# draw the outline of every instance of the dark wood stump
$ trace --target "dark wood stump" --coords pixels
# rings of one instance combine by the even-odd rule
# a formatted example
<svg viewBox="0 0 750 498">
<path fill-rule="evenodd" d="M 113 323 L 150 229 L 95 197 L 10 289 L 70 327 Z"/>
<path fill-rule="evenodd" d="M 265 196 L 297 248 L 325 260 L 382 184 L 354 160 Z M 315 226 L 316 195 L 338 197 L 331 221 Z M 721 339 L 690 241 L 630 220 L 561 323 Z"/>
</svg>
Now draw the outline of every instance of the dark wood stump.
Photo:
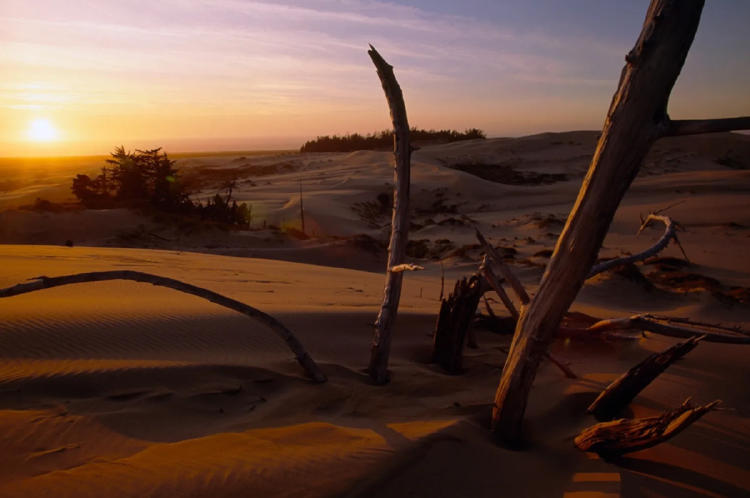
<svg viewBox="0 0 750 498">
<path fill-rule="evenodd" d="M 464 278 L 456 282 L 453 292 L 447 298 L 442 300 L 434 335 L 433 361 L 437 363 L 447 372 L 451 374 L 459 374 L 462 370 L 463 349 L 468 330 L 472 323 L 482 292 L 481 279 L 475 275 L 468 279 Z"/>
</svg>

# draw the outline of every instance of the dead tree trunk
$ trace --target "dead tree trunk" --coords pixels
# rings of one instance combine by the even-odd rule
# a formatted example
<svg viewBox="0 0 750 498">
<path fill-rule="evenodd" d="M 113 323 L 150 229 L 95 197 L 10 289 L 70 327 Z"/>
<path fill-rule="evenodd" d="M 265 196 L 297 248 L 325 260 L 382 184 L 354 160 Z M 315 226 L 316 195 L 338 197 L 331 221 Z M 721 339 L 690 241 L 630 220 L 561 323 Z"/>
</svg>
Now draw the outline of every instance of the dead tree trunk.
<svg viewBox="0 0 750 498">
<path fill-rule="evenodd" d="M 446 299 L 442 300 L 434 336 L 433 361 L 437 363 L 448 373 L 457 374 L 461 372 L 462 368 L 463 347 L 468 330 L 473 322 L 473 318 L 483 291 L 480 279 L 476 274 L 468 280 L 464 278 L 456 282 L 454 290 Z"/>
<path fill-rule="evenodd" d="M 622 419 L 598 424 L 582 431 L 574 440 L 575 446 L 584 451 L 594 451 L 606 457 L 614 457 L 624 454 L 652 447 L 673 437 L 718 405 L 721 401 L 717 400 L 705 405 L 694 407 L 688 398 L 679 408 L 668 411 L 659 416 L 640 419 Z"/>
<path fill-rule="evenodd" d="M 0 290 L 0 298 L 9 297 L 59 286 L 79 283 L 118 280 L 130 280 L 169 288 L 200 297 L 230 309 L 234 310 L 259 321 L 271 329 L 285 342 L 295 355 L 297 360 L 311 378 L 317 382 L 324 382 L 328 379 L 306 351 L 295 335 L 280 322 L 271 316 L 253 307 L 209 290 L 166 277 L 135 271 L 123 270 L 82 273 L 57 277 L 37 277 L 31 281 Z"/>
<path fill-rule="evenodd" d="M 587 409 L 587 413 L 591 413 L 600 421 L 613 419 L 647 386 L 673 363 L 695 348 L 703 336 L 695 336 L 689 340 L 672 346 L 664 351 L 653 354 L 622 375 L 608 386 Z"/>
<path fill-rule="evenodd" d="M 521 439 L 522 422 L 530 390 L 543 355 L 558 329 L 562 316 L 573 301 L 594 262 L 615 212 L 653 142 L 670 126 L 667 111 L 668 98 L 686 57 L 699 23 L 704 0 L 652 0 L 639 38 L 633 50 L 628 55 L 593 158 L 576 201 L 558 241 L 535 297 L 522 313 L 495 397 L 492 418 L 492 430 L 499 439 L 512 443 Z"/>
<path fill-rule="evenodd" d="M 386 62 L 371 44 L 369 54 L 375 66 L 388 102 L 394 130 L 394 155 L 395 159 L 394 182 L 394 198 L 384 293 L 384 299 L 376 321 L 368 370 L 371 378 L 377 384 L 387 383 L 389 379 L 388 364 L 392 331 L 396 318 L 400 298 L 403 273 L 391 271 L 403 262 L 408 239 L 409 215 L 410 167 L 411 150 L 408 120 L 402 92 L 393 72 L 393 67 Z"/>
</svg>

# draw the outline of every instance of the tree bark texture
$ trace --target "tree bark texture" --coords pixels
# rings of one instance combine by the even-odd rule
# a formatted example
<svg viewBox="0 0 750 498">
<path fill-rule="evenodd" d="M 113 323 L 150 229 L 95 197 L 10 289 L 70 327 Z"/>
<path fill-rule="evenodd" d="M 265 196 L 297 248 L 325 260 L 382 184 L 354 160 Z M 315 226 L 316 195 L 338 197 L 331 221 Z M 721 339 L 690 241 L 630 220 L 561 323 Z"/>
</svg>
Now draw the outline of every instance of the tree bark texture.
<svg viewBox="0 0 750 498">
<path fill-rule="evenodd" d="M 410 161 L 411 151 L 409 126 L 402 92 L 393 72 L 393 67 L 387 63 L 371 45 L 368 52 L 377 70 L 389 107 L 394 130 L 394 155 L 395 159 L 393 208 L 383 302 L 376 320 L 368 372 L 375 384 L 385 384 L 389 381 L 388 365 L 392 332 L 397 314 L 401 291 L 403 273 L 391 271 L 400 265 L 403 261 L 408 240 L 410 183 Z"/>
<path fill-rule="evenodd" d="M 699 23 L 704 0 L 652 0 L 640 35 L 633 50 L 628 54 L 618 87 L 611 103 L 595 153 L 575 203 L 557 243 L 536 295 L 529 305 L 523 309 L 495 397 L 492 418 L 492 429 L 497 438 L 512 445 L 522 438 L 522 422 L 529 394 L 541 359 L 557 331 L 563 315 L 575 298 L 594 262 L 618 205 L 638 171 L 651 145 L 660 135 L 663 125 L 668 119 L 666 112 L 669 95 L 682 67 Z"/>
<path fill-rule="evenodd" d="M 305 370 L 309 377 L 316 382 L 325 382 L 327 378 L 307 352 L 295 335 L 280 322 L 271 316 L 253 307 L 209 290 L 169 278 L 136 271 L 124 270 L 82 273 L 57 277 L 37 277 L 31 281 L 0 290 L 0 298 L 9 297 L 59 286 L 79 283 L 118 280 L 127 280 L 146 283 L 169 288 L 185 293 L 197 296 L 243 314 L 262 323 L 271 329 L 285 342 L 295 355 L 296 359 Z"/>
</svg>

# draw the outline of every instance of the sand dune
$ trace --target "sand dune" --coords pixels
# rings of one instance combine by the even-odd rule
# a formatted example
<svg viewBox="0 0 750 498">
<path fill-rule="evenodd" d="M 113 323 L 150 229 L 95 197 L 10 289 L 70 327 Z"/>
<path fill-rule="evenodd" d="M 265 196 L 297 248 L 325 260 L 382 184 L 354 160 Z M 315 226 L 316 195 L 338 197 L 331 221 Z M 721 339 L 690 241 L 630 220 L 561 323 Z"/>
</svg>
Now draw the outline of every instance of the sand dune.
<svg viewBox="0 0 750 498">
<path fill-rule="evenodd" d="M 363 371 L 368 357 L 372 323 L 382 297 L 383 246 L 370 247 L 386 233 L 363 218 L 351 207 L 389 189 L 391 170 L 387 152 L 236 157 L 181 158 L 185 169 L 261 168 L 263 175 L 248 174 L 237 195 L 256 204 L 271 225 L 295 219 L 298 182 L 303 182 L 306 217 L 317 232 L 312 240 L 298 240 L 269 228 L 248 232 L 200 231 L 188 234 L 168 223 L 125 211 L 43 213 L 11 210 L 0 213 L 1 288 L 41 275 L 53 276 L 84 271 L 130 269 L 172 277 L 222 293 L 273 314 L 296 333 L 330 379 L 323 385 L 310 384 L 280 338 L 250 319 L 193 296 L 144 284 L 117 281 L 67 286 L 0 300 L 0 496 L 197 496 L 744 496 L 750 492 L 750 400 L 746 394 L 747 351 L 738 345 L 702 344 L 645 390 L 630 407 L 632 416 L 647 416 L 677 405 L 689 395 L 700 403 L 722 398 L 724 409 L 709 414 L 673 440 L 613 463 L 576 450 L 572 436 L 595 421 L 583 411 L 607 383 L 649 354 L 675 342 L 652 335 L 632 341 L 559 341 L 552 350 L 582 377 L 571 381 L 549 364 L 543 364 L 528 405 L 528 449 L 518 452 L 500 448 L 488 439 L 489 407 L 510 338 L 478 329 L 479 349 L 466 349 L 465 374 L 449 377 L 429 362 L 443 264 L 447 283 L 475 271 L 479 253 L 472 234 L 476 225 L 501 248 L 529 291 L 534 291 L 580 182 L 595 133 L 576 132 L 425 147 L 414 156 L 414 223 L 410 237 L 428 249 L 424 257 L 411 256 L 426 269 L 406 276 L 392 355 L 393 382 L 385 387 L 372 386 Z M 605 273 L 589 281 L 572 308 L 599 317 L 623 316 L 642 311 L 747 326 L 750 312 L 743 289 L 750 288 L 748 172 L 715 162 L 729 151 L 744 151 L 745 137 L 723 136 L 660 142 L 618 212 L 600 255 L 614 256 L 644 248 L 660 235 L 659 226 L 635 238 L 640 215 L 682 200 L 668 212 L 688 230 L 679 236 L 692 264 L 677 275 L 654 263 L 639 266 L 643 279 Z M 570 178 L 550 183 L 502 184 L 451 167 L 460 164 L 503 164 L 524 174 L 565 174 Z M 662 255 L 681 259 L 680 249 L 670 246 Z M 125 244 L 152 248 L 86 247 Z M 59 245 L 74 238 L 74 248 Z"/>
</svg>

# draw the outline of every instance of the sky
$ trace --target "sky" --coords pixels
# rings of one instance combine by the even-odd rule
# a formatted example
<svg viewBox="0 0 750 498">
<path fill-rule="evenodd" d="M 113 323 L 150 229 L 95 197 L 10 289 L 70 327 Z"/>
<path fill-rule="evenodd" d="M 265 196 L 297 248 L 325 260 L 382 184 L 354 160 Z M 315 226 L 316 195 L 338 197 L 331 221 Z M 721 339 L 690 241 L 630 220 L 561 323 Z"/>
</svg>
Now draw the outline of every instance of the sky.
<svg viewBox="0 0 750 498">
<path fill-rule="evenodd" d="M 600 129 L 627 53 L 640 31 L 649 0 L 408 0 L 387 2 L 356 0 L 33 0 L 0 0 L 0 156 L 107 153 L 120 143 L 129 148 L 163 146 L 169 151 L 293 148 L 318 135 L 376 131 L 391 127 L 386 101 L 366 49 L 371 42 L 392 66 L 405 94 L 410 125 L 426 128 L 480 128 L 490 136 L 517 136 L 550 131 Z M 711 118 L 750 115 L 750 40 L 746 33 L 750 12 L 750 0 L 707 0 L 698 34 L 669 105 L 672 118 Z"/>
</svg>

